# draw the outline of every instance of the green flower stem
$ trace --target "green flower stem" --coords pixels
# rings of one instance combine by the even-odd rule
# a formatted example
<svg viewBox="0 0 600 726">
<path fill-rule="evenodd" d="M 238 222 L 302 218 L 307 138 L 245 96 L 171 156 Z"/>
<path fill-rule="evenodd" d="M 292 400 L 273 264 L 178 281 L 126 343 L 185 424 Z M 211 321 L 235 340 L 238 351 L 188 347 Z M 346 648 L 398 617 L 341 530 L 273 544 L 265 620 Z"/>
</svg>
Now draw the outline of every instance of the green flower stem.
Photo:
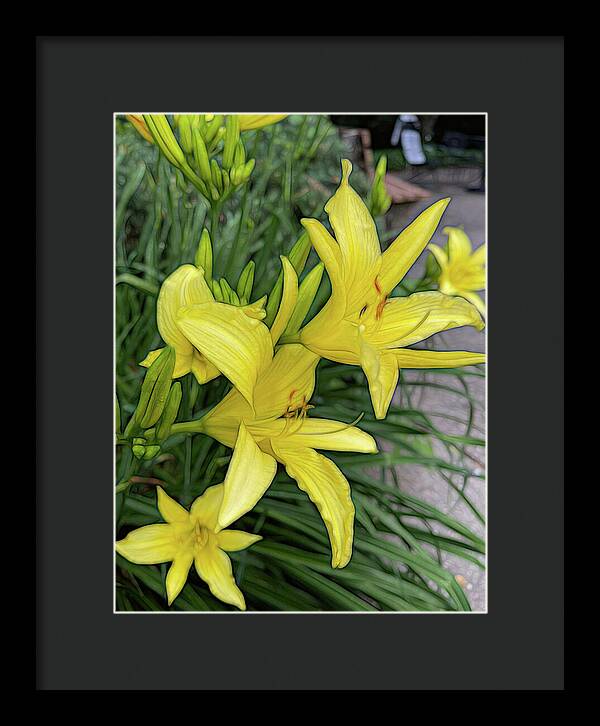
<svg viewBox="0 0 600 726">
<path fill-rule="evenodd" d="M 118 523 L 121 511 L 123 501 L 123 497 L 118 495 L 127 491 L 131 484 L 131 478 L 137 471 L 139 463 L 132 453 L 131 449 L 127 448 L 123 454 L 121 461 L 119 480 L 115 488 L 115 495 L 117 495 L 116 506 L 116 518 Z"/>
<path fill-rule="evenodd" d="M 182 495 L 182 501 L 184 506 L 189 506 L 192 500 L 191 485 L 191 470 L 192 448 L 192 436 L 188 435 L 185 441 L 185 453 L 184 476 Z M 188 375 L 187 384 L 187 398 L 186 403 L 187 417 L 191 418 L 193 411 L 193 384 L 196 382 Z"/>
<path fill-rule="evenodd" d="M 286 335 L 282 335 L 279 341 L 280 344 L 298 343 L 300 342 L 300 338 L 299 333 L 295 333 L 295 334 Z"/>
<path fill-rule="evenodd" d="M 203 433 L 202 419 L 198 419 L 198 420 L 182 422 L 173 424 L 171 430 L 171 434 L 175 434 L 188 433 L 192 434 L 197 433 Z"/>
<path fill-rule="evenodd" d="M 216 237 L 222 205 L 222 200 L 215 201 L 211 200 L 210 228 L 210 237 L 214 245 L 217 237 Z"/>
<path fill-rule="evenodd" d="M 227 277 L 230 273 L 233 265 L 236 259 L 239 245 L 242 235 L 243 226 L 247 216 L 248 197 L 250 186 L 249 179 L 245 184 L 242 199 L 240 217 L 234 241 L 233 241 L 225 268 L 224 276 Z M 259 139 L 263 132 L 259 129 L 255 133 L 254 141 L 250 158 L 255 158 Z"/>
</svg>

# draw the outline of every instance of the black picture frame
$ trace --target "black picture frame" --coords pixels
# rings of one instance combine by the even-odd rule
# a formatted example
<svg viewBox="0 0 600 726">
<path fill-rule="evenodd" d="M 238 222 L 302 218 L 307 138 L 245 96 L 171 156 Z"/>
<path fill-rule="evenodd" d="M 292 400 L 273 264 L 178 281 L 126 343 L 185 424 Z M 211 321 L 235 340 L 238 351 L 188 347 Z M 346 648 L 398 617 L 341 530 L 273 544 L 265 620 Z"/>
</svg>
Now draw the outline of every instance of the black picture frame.
<svg viewBox="0 0 600 726">
<path fill-rule="evenodd" d="M 237 690 L 512 690 L 563 689 L 563 344 L 564 42 L 562 37 L 60 37 L 37 37 L 37 416 L 38 420 L 37 533 L 37 690 Z M 113 405 L 113 113 L 126 110 L 195 111 L 216 109 L 233 111 L 350 112 L 488 112 L 489 329 L 488 334 L 489 546 L 489 613 L 458 618 L 435 614 L 241 616 L 121 617 L 113 615 L 112 507 Z M 510 439 L 510 458 L 502 449 Z"/>
</svg>

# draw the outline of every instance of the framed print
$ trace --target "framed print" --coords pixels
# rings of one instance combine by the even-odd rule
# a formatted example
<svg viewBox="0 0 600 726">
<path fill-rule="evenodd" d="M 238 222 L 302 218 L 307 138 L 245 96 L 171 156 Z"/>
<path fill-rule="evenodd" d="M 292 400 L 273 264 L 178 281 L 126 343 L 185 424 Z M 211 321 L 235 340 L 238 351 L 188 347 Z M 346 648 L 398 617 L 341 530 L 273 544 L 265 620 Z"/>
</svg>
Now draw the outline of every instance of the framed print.
<svg viewBox="0 0 600 726">
<path fill-rule="evenodd" d="M 562 38 L 453 38 L 438 38 L 52 38 L 38 38 L 38 357 L 40 438 L 37 507 L 38 690 L 447 690 L 562 689 L 562 282 Z M 252 653 L 257 667 L 232 669 L 232 658 Z"/>
</svg>

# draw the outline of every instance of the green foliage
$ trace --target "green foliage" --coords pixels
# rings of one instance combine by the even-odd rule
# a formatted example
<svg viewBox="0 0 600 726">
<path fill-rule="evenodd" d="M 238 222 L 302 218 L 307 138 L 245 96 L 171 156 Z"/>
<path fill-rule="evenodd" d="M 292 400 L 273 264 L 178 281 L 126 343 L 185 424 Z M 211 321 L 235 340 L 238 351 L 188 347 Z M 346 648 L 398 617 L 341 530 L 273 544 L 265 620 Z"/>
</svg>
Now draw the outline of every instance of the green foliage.
<svg viewBox="0 0 600 726">
<path fill-rule="evenodd" d="M 457 519 L 404 492 L 395 467 L 406 463 L 440 472 L 448 482 L 449 491 L 475 510 L 468 496 L 468 482 L 481 475 L 475 470 L 470 452 L 484 443 L 473 424 L 475 402 L 469 393 L 468 378 L 484 375 L 478 368 L 439 371 L 404 386 L 403 400 L 393 403 L 385 421 L 374 420 L 362 370 L 320 361 L 314 403 L 319 416 L 351 422 L 364 413 L 359 426 L 379 439 L 380 455 L 327 454 L 341 467 L 350 483 L 356 511 L 354 554 L 347 568 L 331 569 L 329 544 L 321 517 L 304 493 L 281 470 L 262 501 L 234 526 L 265 538 L 247 550 L 232 554 L 235 575 L 250 610 L 463 611 L 471 609 L 464 591 L 442 563 L 446 552 L 483 567 L 484 541 Z M 124 120 L 117 119 L 116 176 L 116 353 L 117 433 L 125 429 L 135 413 L 146 370 L 138 365 L 150 351 L 163 345 L 155 325 L 156 297 L 162 280 L 180 264 L 194 262 L 204 226 L 211 231 L 213 280 L 225 278 L 240 297 L 252 288 L 251 301 L 271 291 L 280 271 L 279 255 L 288 254 L 303 232 L 299 219 L 308 215 L 326 221 L 322 207 L 338 185 L 343 148 L 334 127 L 323 117 L 297 116 L 275 125 L 244 134 L 249 157 L 257 160 L 251 179 L 214 214 L 197 190 Z M 209 486 L 223 480 L 232 451 L 206 436 L 165 435 L 171 420 L 169 412 L 163 416 L 159 451 L 138 459 L 126 444 L 117 445 L 116 536 L 122 539 L 131 528 L 161 521 L 156 506 L 155 487 L 157 483 L 186 506 Z M 214 598 L 192 569 L 187 585 L 169 609 L 164 586 L 166 567 L 135 565 L 117 555 L 116 598 L 117 610 L 224 610 L 233 609 Z M 410 392 L 420 386 L 448 388 L 464 399 L 470 412 L 460 436 L 445 433 L 443 423 L 410 404 Z M 196 418 L 222 398 L 230 386 L 222 376 L 200 387 L 190 374 L 182 379 L 172 407 L 181 421 Z M 309 318 L 329 295 L 328 276 L 324 275 Z M 369 181 L 356 169 L 352 184 L 366 198 Z M 319 261 L 311 251 L 300 280 L 306 277 Z"/>
</svg>

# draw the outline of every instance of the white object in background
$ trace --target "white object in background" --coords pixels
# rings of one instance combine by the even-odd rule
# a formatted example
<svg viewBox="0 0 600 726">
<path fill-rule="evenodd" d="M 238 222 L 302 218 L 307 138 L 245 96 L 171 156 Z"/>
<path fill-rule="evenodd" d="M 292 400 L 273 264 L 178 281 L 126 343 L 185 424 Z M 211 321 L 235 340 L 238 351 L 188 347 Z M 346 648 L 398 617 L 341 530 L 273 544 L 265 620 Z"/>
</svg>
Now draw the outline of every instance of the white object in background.
<svg viewBox="0 0 600 726">
<path fill-rule="evenodd" d="M 390 142 L 393 147 L 397 146 L 400 140 L 403 153 L 407 162 L 412 165 L 421 165 L 426 163 L 426 158 L 422 146 L 421 136 L 419 130 L 420 124 L 417 116 L 412 114 L 403 114 L 398 117 L 394 126 Z"/>
<path fill-rule="evenodd" d="M 414 128 L 404 127 L 401 132 L 401 144 L 403 153 L 407 162 L 412 165 L 421 165 L 426 163 L 426 158 L 423 151 L 420 132 Z"/>
</svg>

